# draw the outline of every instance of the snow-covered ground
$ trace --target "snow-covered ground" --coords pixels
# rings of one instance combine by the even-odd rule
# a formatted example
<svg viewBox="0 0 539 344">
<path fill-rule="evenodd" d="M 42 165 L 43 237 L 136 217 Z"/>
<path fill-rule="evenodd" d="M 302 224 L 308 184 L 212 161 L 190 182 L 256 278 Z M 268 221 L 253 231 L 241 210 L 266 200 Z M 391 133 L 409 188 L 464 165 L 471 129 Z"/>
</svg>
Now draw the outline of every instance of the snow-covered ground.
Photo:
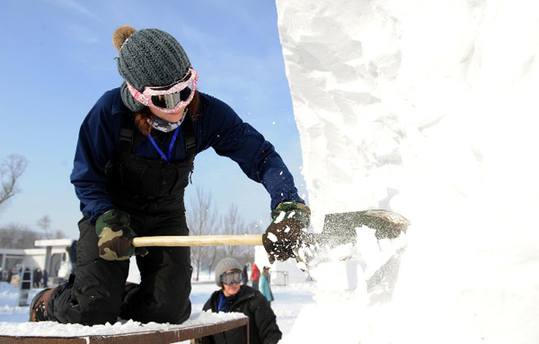
<svg viewBox="0 0 539 344">
<path fill-rule="evenodd" d="M 118 323 L 114 325 L 108 325 L 84 326 L 76 324 L 63 325 L 49 322 L 37 323 L 28 323 L 29 307 L 18 307 L 18 288 L 1 281 L 0 286 L 0 335 L 38 336 L 103 335 L 125 333 L 156 329 L 163 330 L 171 327 L 169 325 L 157 324 L 142 325 L 136 322 Z M 272 307 L 277 316 L 279 326 L 284 334 L 290 332 L 296 318 L 303 308 L 314 303 L 312 296 L 316 284 L 312 282 L 305 282 L 284 286 L 273 286 L 272 290 L 275 298 Z M 203 304 L 207 301 L 212 292 L 217 290 L 217 286 L 213 282 L 194 282 L 191 297 L 193 313 L 189 320 L 180 326 L 195 325 L 216 320 L 216 315 L 201 312 Z M 41 289 L 32 289 L 29 300 L 37 293 Z M 234 314 L 221 314 L 220 317 L 234 317 Z"/>
</svg>

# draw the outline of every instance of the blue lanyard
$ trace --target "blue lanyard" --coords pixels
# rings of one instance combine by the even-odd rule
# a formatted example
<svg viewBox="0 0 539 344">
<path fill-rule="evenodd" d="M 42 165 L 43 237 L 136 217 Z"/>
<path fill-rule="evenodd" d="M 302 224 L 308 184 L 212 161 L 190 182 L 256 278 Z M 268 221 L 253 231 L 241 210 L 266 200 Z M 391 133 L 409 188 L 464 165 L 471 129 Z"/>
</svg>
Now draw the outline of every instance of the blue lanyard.
<svg viewBox="0 0 539 344">
<path fill-rule="evenodd" d="M 164 160 L 168 163 L 170 160 L 172 156 L 172 150 L 178 134 L 180 127 L 179 125 L 175 130 L 169 148 L 168 152 L 168 156 L 166 156 L 156 143 L 151 134 L 147 135 L 149 139 L 155 148 Z"/>
<path fill-rule="evenodd" d="M 222 311 L 221 310 L 221 306 L 223 302 L 223 295 L 221 292 L 220 297 L 220 298 L 218 306 L 218 312 Z"/>
</svg>

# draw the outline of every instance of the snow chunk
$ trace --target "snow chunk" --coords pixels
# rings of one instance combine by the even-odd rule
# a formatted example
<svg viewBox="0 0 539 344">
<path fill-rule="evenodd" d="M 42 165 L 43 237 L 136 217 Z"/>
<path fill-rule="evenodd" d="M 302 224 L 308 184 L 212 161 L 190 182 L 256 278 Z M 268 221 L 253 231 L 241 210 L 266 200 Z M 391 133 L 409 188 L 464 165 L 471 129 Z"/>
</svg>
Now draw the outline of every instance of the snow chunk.
<svg viewBox="0 0 539 344">
<path fill-rule="evenodd" d="M 276 234 L 274 234 L 270 232 L 270 233 L 267 234 L 267 238 L 271 241 L 273 242 L 277 242 L 278 240 L 276 236 L 274 235 Z"/>
<path fill-rule="evenodd" d="M 286 213 L 282 211 L 282 212 L 279 213 L 279 214 L 274 221 L 274 223 L 279 223 L 283 220 L 284 220 Z"/>
</svg>

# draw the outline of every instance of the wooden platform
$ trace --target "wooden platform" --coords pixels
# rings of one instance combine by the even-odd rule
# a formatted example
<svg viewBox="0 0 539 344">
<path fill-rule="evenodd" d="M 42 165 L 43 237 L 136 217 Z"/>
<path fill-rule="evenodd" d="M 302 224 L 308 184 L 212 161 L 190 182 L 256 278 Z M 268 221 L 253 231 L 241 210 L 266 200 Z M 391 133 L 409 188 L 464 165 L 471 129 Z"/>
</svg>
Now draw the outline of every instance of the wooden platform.
<svg viewBox="0 0 539 344">
<path fill-rule="evenodd" d="M 157 344 L 166 344 L 200 338 L 206 336 L 222 332 L 239 327 L 243 327 L 244 339 L 244 344 L 249 343 L 248 325 L 249 321 L 247 317 L 244 317 L 210 324 L 204 324 L 173 329 L 153 331 L 128 333 L 109 335 L 97 335 L 66 337 L 54 336 L 55 337 L 35 336 L 12 336 L 0 335 L 0 344 L 101 344 L 144 344 L 148 343 Z"/>
</svg>

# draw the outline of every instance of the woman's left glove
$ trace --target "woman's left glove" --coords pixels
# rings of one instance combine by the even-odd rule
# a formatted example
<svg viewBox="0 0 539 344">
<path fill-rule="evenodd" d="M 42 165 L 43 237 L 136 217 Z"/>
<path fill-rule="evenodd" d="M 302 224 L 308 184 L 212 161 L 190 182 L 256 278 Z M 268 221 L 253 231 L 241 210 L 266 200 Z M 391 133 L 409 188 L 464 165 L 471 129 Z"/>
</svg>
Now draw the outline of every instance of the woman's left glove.
<svg viewBox="0 0 539 344">
<path fill-rule="evenodd" d="M 135 254 L 135 248 L 132 243 L 133 238 L 137 236 L 130 226 L 130 219 L 129 214 L 116 209 L 110 210 L 98 217 L 95 227 L 99 239 L 98 242 L 99 254 L 101 258 L 111 261 L 126 260 Z M 148 253 L 146 249 L 144 253 Z"/>
<path fill-rule="evenodd" d="M 290 258 L 295 258 L 297 253 L 297 249 L 301 246 L 310 222 L 310 211 L 309 207 L 302 203 L 291 201 L 286 201 L 278 204 L 271 214 L 273 220 L 263 236 L 263 243 L 268 255 L 270 265 L 276 260 L 284 261 Z"/>
</svg>

